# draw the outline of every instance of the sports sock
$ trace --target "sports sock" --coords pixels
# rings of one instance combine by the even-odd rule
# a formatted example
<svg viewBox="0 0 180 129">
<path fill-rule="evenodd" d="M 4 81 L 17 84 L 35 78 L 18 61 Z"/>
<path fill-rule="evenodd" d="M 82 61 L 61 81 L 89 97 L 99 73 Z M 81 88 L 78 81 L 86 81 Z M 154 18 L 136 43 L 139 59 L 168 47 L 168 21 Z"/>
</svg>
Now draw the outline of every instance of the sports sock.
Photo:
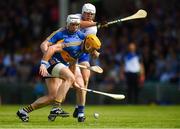
<svg viewBox="0 0 180 129">
<path fill-rule="evenodd" d="M 61 102 L 60 102 L 56 100 L 54 100 L 53 105 L 53 109 L 58 108 L 61 106 Z"/>
<path fill-rule="evenodd" d="M 78 106 L 78 117 L 80 117 L 84 116 L 84 106 Z"/>
<path fill-rule="evenodd" d="M 24 106 L 23 110 L 28 113 L 32 112 L 34 110 L 32 106 L 30 105 L 29 105 L 25 107 Z"/>
</svg>

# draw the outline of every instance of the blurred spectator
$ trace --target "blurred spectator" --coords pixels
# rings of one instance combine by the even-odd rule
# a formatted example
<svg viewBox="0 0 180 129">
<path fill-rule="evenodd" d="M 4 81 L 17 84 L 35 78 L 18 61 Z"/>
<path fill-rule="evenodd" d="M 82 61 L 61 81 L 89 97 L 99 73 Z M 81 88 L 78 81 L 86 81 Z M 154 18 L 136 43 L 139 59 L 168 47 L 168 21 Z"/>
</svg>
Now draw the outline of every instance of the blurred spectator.
<svg viewBox="0 0 180 129">
<path fill-rule="evenodd" d="M 5 67 L 3 63 L 3 58 L 4 54 L 2 50 L 0 53 L 0 81 L 4 81 L 5 71 Z"/>
<path fill-rule="evenodd" d="M 41 78 L 37 76 L 35 79 L 36 80 L 34 86 L 34 93 L 37 99 L 38 98 L 41 96 L 45 95 L 46 89 L 45 90 L 45 86 L 42 82 L 42 79 Z"/>
<path fill-rule="evenodd" d="M 127 100 L 129 104 L 136 104 L 138 103 L 138 99 L 139 93 L 140 84 L 143 85 L 144 79 L 144 66 L 141 59 L 140 55 L 137 53 L 136 48 L 136 44 L 133 42 L 131 42 L 128 46 L 128 52 L 125 54 L 123 59 L 122 60 L 123 64 L 121 68 L 120 75 L 121 79 L 126 79 L 127 89 Z M 125 78 L 124 76 L 125 74 Z"/>
</svg>

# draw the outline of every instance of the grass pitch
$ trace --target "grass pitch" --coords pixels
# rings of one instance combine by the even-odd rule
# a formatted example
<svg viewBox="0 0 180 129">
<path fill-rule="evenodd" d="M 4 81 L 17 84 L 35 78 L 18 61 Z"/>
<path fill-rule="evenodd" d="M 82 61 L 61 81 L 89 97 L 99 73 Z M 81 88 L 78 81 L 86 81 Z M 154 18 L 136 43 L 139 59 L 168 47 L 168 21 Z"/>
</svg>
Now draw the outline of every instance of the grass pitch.
<svg viewBox="0 0 180 129">
<path fill-rule="evenodd" d="M 50 128 L 48 129 L 57 128 L 71 128 L 69 129 L 78 128 L 87 128 L 91 129 L 96 128 L 108 128 L 106 129 L 115 128 L 180 128 L 180 106 L 117 106 L 86 106 L 86 121 L 83 123 L 78 123 L 77 120 L 72 117 L 72 115 L 68 118 L 65 118 L 57 117 L 55 122 L 49 122 L 47 119 L 50 109 L 50 107 L 43 108 L 30 113 L 30 120 L 28 123 L 24 123 L 19 120 L 16 116 L 15 114 L 17 111 L 21 106 L 14 106 L 10 105 L 12 106 L 0 106 L 0 129 L 5 128 L 16 128 L 20 129 L 21 128 L 25 129 L 29 128 L 36 129 L 42 128 L 40 129 L 45 129 Z M 72 114 L 75 106 L 69 105 L 67 106 L 63 106 L 64 109 Z M 100 114 L 99 115 L 99 119 L 95 119 L 93 115 L 95 112 Z"/>
</svg>

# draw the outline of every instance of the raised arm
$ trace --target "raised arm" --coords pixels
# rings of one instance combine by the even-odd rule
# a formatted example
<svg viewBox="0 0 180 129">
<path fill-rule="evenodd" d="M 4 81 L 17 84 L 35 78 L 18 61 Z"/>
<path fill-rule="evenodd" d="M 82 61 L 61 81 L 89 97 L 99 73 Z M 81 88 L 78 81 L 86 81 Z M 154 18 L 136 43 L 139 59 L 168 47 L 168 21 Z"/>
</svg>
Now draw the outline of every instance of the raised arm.
<svg viewBox="0 0 180 129">
<path fill-rule="evenodd" d="M 81 28 L 85 28 L 93 26 L 96 26 L 97 23 L 92 21 L 93 22 L 89 21 L 85 21 L 81 20 L 80 25 Z"/>
</svg>

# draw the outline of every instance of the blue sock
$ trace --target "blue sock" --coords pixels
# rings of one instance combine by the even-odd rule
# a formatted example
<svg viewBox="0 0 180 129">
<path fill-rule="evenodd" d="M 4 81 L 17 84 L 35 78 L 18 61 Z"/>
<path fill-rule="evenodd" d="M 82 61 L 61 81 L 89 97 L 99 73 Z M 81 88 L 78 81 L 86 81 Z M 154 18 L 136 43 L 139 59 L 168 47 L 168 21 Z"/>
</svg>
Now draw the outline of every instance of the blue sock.
<svg viewBox="0 0 180 129">
<path fill-rule="evenodd" d="M 84 116 L 84 106 L 78 106 L 78 117 L 80 117 Z"/>
</svg>

